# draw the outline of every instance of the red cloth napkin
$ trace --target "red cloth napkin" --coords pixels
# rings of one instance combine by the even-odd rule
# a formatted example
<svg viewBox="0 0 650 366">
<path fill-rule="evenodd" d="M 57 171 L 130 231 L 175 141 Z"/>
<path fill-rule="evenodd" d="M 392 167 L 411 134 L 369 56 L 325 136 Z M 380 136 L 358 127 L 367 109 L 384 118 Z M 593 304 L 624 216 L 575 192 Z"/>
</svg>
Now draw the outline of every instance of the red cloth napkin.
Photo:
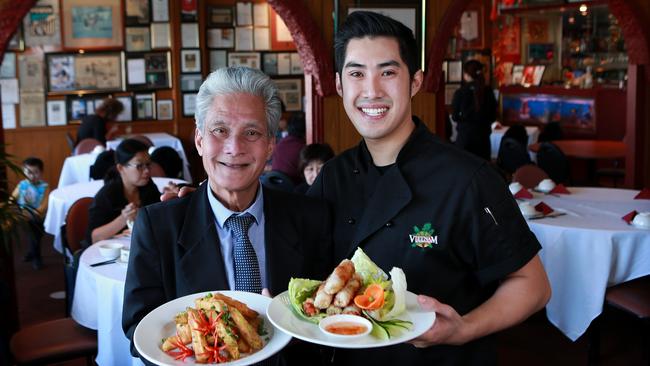
<svg viewBox="0 0 650 366">
<path fill-rule="evenodd" d="M 644 188 L 633 198 L 636 199 L 650 199 L 650 189 L 646 188 Z"/>
<path fill-rule="evenodd" d="M 517 192 L 514 196 L 517 199 L 532 199 L 533 197 L 533 196 L 526 188 L 522 188 L 521 190 Z"/>
<path fill-rule="evenodd" d="M 535 204 L 535 209 L 545 215 L 547 215 L 553 212 L 553 209 L 549 206 L 543 202 L 541 202 L 536 205 Z"/>
<path fill-rule="evenodd" d="M 558 194 L 571 194 L 566 187 L 562 184 L 559 184 L 555 186 L 549 193 Z"/>
<path fill-rule="evenodd" d="M 631 223 L 636 215 L 637 215 L 637 211 L 635 210 L 634 210 L 622 217 L 622 219 L 628 223 L 628 224 L 632 224 Z"/>
</svg>

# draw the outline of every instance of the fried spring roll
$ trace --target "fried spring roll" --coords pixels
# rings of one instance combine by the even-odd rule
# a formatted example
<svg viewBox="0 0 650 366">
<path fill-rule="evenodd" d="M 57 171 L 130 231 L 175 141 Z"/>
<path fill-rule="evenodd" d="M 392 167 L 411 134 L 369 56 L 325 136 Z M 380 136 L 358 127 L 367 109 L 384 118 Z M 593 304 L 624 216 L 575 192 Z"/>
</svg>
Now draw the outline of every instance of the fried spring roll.
<svg viewBox="0 0 650 366">
<path fill-rule="evenodd" d="M 313 303 L 316 308 L 321 309 L 327 309 L 327 307 L 331 304 L 333 297 L 333 295 L 331 295 L 325 292 L 324 287 L 325 287 L 325 283 L 321 283 L 316 293 L 316 295 Z"/>
<path fill-rule="evenodd" d="M 341 290 L 354 274 L 355 270 L 353 262 L 345 258 L 334 270 L 325 282 L 324 291 L 330 295 L 334 295 Z"/>
<path fill-rule="evenodd" d="M 341 290 L 335 295 L 333 303 L 335 306 L 343 308 L 350 304 L 361 285 L 361 280 L 359 275 L 357 273 L 346 283 L 345 287 Z"/>
</svg>

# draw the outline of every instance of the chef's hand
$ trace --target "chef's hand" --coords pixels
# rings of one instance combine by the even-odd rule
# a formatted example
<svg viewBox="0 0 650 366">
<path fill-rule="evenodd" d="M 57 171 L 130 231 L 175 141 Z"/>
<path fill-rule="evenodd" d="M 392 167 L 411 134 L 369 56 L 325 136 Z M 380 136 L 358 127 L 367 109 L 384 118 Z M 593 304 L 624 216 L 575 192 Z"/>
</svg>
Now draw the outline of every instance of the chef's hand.
<svg viewBox="0 0 650 366">
<path fill-rule="evenodd" d="M 189 186 L 184 186 L 179 189 L 177 186 L 175 190 L 170 187 L 168 190 L 166 186 L 164 190 L 163 189 L 163 193 L 160 197 L 161 201 L 166 201 L 171 200 L 177 198 L 181 198 L 195 191 L 197 188 Z"/>
<path fill-rule="evenodd" d="M 437 314 L 433 326 L 420 336 L 408 342 L 419 348 L 422 348 L 440 344 L 457 345 L 467 342 L 463 337 L 463 331 L 466 325 L 464 319 L 450 306 L 442 303 L 431 297 L 420 295 L 418 297 L 418 303 L 423 310 L 433 311 Z"/>
</svg>

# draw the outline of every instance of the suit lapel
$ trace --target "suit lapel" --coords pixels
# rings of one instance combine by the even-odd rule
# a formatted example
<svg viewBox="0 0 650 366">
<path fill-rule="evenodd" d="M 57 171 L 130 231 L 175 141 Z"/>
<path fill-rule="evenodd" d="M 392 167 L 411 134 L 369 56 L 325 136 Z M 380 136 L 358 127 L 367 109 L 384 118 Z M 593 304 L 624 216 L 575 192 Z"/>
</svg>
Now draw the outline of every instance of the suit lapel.
<svg viewBox="0 0 650 366">
<path fill-rule="evenodd" d="M 398 166 L 394 166 L 385 172 L 381 177 L 373 166 L 369 166 L 364 189 L 366 196 L 366 205 L 355 233 L 346 257 L 350 255 L 363 241 L 383 226 L 399 213 L 412 199 L 412 194 L 410 189 L 399 169 Z"/>
<path fill-rule="evenodd" d="M 214 216 L 208 201 L 206 190 L 210 188 L 206 181 L 192 196 L 186 214 L 183 227 L 177 243 L 179 256 L 178 272 L 180 277 L 178 283 L 189 291 L 177 291 L 190 293 L 201 291 L 229 289 L 220 243 L 216 230 Z"/>
</svg>

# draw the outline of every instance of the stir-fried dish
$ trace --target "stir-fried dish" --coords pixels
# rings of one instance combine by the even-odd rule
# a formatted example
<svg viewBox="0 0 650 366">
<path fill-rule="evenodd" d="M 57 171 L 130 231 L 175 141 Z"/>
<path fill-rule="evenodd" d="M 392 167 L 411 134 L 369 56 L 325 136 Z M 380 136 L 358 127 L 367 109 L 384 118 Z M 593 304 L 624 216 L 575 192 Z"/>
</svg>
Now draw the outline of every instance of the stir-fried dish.
<svg viewBox="0 0 650 366">
<path fill-rule="evenodd" d="M 318 324 L 320 320 L 328 316 L 338 314 L 346 314 L 362 316 L 368 318 L 373 324 L 372 335 L 382 339 L 386 339 L 396 335 L 406 329 L 410 329 L 412 322 L 398 319 L 406 311 L 406 293 L 407 285 L 404 273 L 400 268 L 395 267 L 389 272 L 391 278 L 369 258 L 359 247 L 351 259 L 344 259 L 324 281 L 296 278 L 292 278 L 289 284 L 289 298 L 293 308 L 300 317 L 308 321 Z"/>
<path fill-rule="evenodd" d="M 175 316 L 176 334 L 163 339 L 161 347 L 163 351 L 178 360 L 184 360 L 188 357 L 194 356 L 196 363 L 220 363 L 232 361 L 253 353 L 261 349 L 265 343 L 262 338 L 265 334 L 263 320 L 256 311 L 249 308 L 246 304 L 219 293 L 210 293 L 205 296 L 195 300 L 195 308 L 190 307 Z"/>
</svg>

